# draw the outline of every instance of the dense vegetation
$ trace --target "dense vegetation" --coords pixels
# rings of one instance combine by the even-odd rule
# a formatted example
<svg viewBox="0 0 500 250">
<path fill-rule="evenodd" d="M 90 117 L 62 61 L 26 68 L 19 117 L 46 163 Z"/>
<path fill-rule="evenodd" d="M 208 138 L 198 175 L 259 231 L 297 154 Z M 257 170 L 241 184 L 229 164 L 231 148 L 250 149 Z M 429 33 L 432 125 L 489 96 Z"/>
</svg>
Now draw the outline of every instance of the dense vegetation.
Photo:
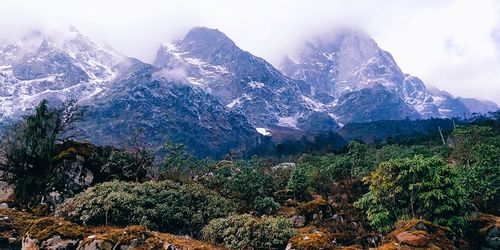
<svg viewBox="0 0 500 250">
<path fill-rule="evenodd" d="M 100 184 L 90 188 L 65 202 L 56 212 L 60 215 L 72 221 L 86 225 L 101 225 L 105 224 L 126 226 L 130 224 L 137 225 L 143 225 L 152 229 L 181 234 L 196 235 L 210 220 L 226 216 L 236 211 L 234 204 L 216 193 L 196 184 L 189 184 L 183 185 L 169 181 L 155 182 L 149 182 L 138 184 L 131 182 L 118 182 L 114 181 Z"/>
<path fill-rule="evenodd" d="M 185 152 L 183 146 L 170 142 L 156 156 L 144 143 L 139 131 L 132 138 L 131 143 L 120 148 L 73 141 L 73 126 L 81 114 L 75 106 L 70 104 L 61 109 L 51 109 L 44 100 L 37 108 L 35 112 L 4 137 L 0 165 L 2 180 L 14 185 L 13 205 L 32 211 L 57 214 L 80 225 L 142 225 L 155 230 L 188 235 L 232 248 L 283 248 L 289 240 L 307 225 L 322 228 L 335 235 L 337 244 L 377 244 L 372 235 L 392 231 L 397 221 L 419 218 L 450 229 L 458 235 L 464 234 L 469 216 L 477 212 L 499 215 L 500 187 L 500 113 L 463 122 L 448 130 L 431 136 L 427 133 L 419 137 L 413 128 L 410 139 L 384 140 L 377 144 L 366 144 L 360 141 L 341 141 L 335 133 L 318 134 L 312 142 L 288 143 L 278 145 L 279 150 L 264 157 L 243 159 L 241 154 L 230 153 L 224 160 L 197 159 Z M 365 234 L 370 240 L 358 240 Z M 436 121 L 424 124 L 432 127 Z"/>
</svg>

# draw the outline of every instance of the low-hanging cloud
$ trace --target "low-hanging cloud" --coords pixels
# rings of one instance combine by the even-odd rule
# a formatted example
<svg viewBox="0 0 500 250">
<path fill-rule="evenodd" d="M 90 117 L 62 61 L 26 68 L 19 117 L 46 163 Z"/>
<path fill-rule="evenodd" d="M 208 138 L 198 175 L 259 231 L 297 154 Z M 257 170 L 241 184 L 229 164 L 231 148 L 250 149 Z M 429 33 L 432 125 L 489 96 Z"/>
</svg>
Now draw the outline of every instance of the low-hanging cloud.
<svg viewBox="0 0 500 250">
<path fill-rule="evenodd" d="M 284 55 L 291 52 L 307 38 L 339 26 L 350 26 L 363 29 L 373 37 L 382 48 L 392 53 L 403 71 L 420 77 L 427 83 L 457 95 L 500 101 L 500 2 L 493 0 L 446 0 L 438 1 L 428 0 L 410 1 L 388 0 L 239 0 L 145 0 L 71 0 L 1 0 L 0 13 L 0 43 L 15 41 L 32 29 L 52 30 L 65 28 L 69 25 L 74 25 L 83 33 L 94 39 L 106 42 L 120 52 L 148 62 L 152 61 L 160 44 L 181 38 L 192 26 L 205 26 L 221 30 L 236 42 L 240 47 L 266 59 L 274 64 L 278 64 Z"/>
</svg>

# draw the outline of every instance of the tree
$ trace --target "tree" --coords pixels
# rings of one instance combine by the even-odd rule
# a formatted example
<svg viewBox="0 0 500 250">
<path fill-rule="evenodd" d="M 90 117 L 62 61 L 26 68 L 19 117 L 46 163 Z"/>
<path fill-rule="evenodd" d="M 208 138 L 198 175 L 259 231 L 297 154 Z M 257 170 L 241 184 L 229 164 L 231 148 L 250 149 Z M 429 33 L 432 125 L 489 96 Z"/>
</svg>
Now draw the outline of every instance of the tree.
<svg viewBox="0 0 500 250">
<path fill-rule="evenodd" d="M 397 159 L 383 163 L 369 176 L 364 179 L 365 183 L 369 185 L 369 192 L 362 197 L 355 205 L 366 210 L 368 218 L 373 226 L 382 232 L 390 231 L 397 220 L 413 218 L 423 218 L 439 225 L 450 227 L 460 232 L 465 225 L 467 213 L 467 194 L 461 185 L 459 176 L 455 168 L 447 164 L 442 158 L 436 157 L 425 158 L 420 155 L 413 158 Z"/>
<path fill-rule="evenodd" d="M 351 180 L 355 178 L 360 178 L 364 176 L 370 172 L 375 166 L 373 160 L 371 149 L 369 146 L 356 141 L 353 141 L 348 144 L 347 149 L 348 150 L 347 154 L 350 158 L 351 162 L 350 176 Z"/>
<path fill-rule="evenodd" d="M 468 127 L 457 127 L 453 132 L 453 147 L 452 156 L 459 164 L 468 166 L 469 167 L 474 164 L 485 165 L 496 165 L 500 164 L 500 141 L 498 137 L 497 138 L 490 127 L 472 125 Z"/>
<path fill-rule="evenodd" d="M 309 189 L 312 183 L 312 178 L 311 169 L 310 165 L 306 164 L 300 164 L 302 165 L 297 165 L 292 171 L 290 178 L 288 182 L 287 189 L 288 189 L 294 192 L 294 196 L 297 198 L 298 197 L 303 197 L 308 189 Z"/>
<path fill-rule="evenodd" d="M 66 103 L 61 109 L 50 109 L 46 100 L 42 100 L 36 108 L 34 114 L 29 116 L 8 133 L 3 142 L 3 160 L 0 164 L 1 180 L 6 182 L 14 186 L 14 194 L 16 202 L 22 206 L 30 208 L 34 206 L 40 202 L 43 196 L 50 188 L 52 183 L 62 181 L 63 176 L 61 170 L 54 164 L 58 149 L 58 145 L 74 136 L 70 132 L 74 131 L 72 126 L 82 115 L 73 101 Z"/>
</svg>

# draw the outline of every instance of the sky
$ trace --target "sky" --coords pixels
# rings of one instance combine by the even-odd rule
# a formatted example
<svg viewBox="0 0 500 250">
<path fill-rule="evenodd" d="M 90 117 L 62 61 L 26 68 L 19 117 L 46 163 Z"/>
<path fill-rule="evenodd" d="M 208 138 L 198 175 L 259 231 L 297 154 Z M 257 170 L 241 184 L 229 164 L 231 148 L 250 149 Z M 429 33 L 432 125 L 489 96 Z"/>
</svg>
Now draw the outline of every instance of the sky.
<svg viewBox="0 0 500 250">
<path fill-rule="evenodd" d="M 486 99 L 500 103 L 500 1 L 494 0 L 133 0 L 0 0 L 0 43 L 12 42 L 34 29 L 51 30 L 62 30 L 71 25 L 93 39 L 107 43 L 123 54 L 151 63 L 160 44 L 181 38 L 193 26 L 203 26 L 219 29 L 231 38 L 240 47 L 277 65 L 286 54 L 290 54 L 304 41 L 311 37 L 339 27 L 351 27 L 364 30 L 385 50 L 389 51 L 404 72 L 419 77 L 428 85 L 437 87 L 458 96 Z"/>
</svg>

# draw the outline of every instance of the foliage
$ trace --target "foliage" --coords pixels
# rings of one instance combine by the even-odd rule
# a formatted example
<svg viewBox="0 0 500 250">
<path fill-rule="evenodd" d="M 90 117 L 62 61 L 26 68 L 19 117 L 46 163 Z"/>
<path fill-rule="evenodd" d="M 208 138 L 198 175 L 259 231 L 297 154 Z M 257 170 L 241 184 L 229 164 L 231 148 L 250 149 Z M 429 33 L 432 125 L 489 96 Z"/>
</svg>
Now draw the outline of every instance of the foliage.
<svg viewBox="0 0 500 250">
<path fill-rule="evenodd" d="M 500 181 L 500 137 L 495 133 L 491 127 L 473 125 L 466 127 L 459 127 L 453 131 L 453 146 L 452 157 L 459 165 L 459 170 L 462 177 L 462 181 L 472 203 L 483 211 L 488 212 L 495 212 L 500 201 L 500 188 L 498 184 Z"/>
<path fill-rule="evenodd" d="M 366 175 L 375 168 L 375 164 L 373 162 L 373 149 L 367 145 L 356 141 L 353 141 L 348 144 L 347 149 L 348 150 L 347 154 L 350 158 L 351 162 L 350 177 L 352 179 L 358 177 L 362 177 Z"/>
<path fill-rule="evenodd" d="M 9 183 L 14 186 L 14 193 L 16 201 L 21 206 L 31 208 L 40 202 L 41 198 L 55 183 L 64 182 L 64 169 L 58 169 L 55 163 L 55 159 L 58 154 L 58 144 L 65 141 L 72 136 L 67 134 L 72 128 L 73 123 L 82 115 L 75 106 L 73 102 L 68 103 L 60 109 L 50 109 L 46 100 L 42 100 L 35 110 L 35 113 L 29 116 L 6 136 L 3 143 L 3 155 L 4 161 L 0 162 L 1 180 Z"/>
<path fill-rule="evenodd" d="M 469 198 L 473 204 L 484 212 L 498 213 L 499 209 L 498 204 L 500 204 L 500 165 L 490 167 L 479 165 L 480 166 L 462 167 L 460 171 L 462 178 L 462 182 L 468 193 Z"/>
<path fill-rule="evenodd" d="M 226 197 L 240 201 L 243 212 L 250 212 L 250 209 L 264 204 L 254 204 L 260 199 L 266 197 L 272 197 L 274 192 L 284 189 L 288 180 L 288 169 L 280 169 L 282 168 L 273 169 L 271 163 L 263 159 L 258 159 L 254 158 L 250 160 L 234 162 L 225 160 L 211 166 L 211 170 L 202 177 L 202 183 L 208 188 L 216 190 Z M 268 202 L 266 206 L 271 206 L 265 209 L 272 208 L 270 212 L 274 211 L 275 204 Z"/>
<path fill-rule="evenodd" d="M 254 202 L 254 211 L 259 215 L 268 215 L 275 214 L 280 207 L 280 204 L 275 201 L 272 197 L 257 197 Z"/>
<path fill-rule="evenodd" d="M 260 218 L 254 217 L 248 214 L 230 216 L 226 218 L 216 219 L 210 222 L 202 231 L 204 239 L 216 244 L 221 244 L 232 249 L 284 249 L 289 239 L 296 234 L 293 224 L 287 219 L 282 217 L 271 217 L 265 216 Z"/>
<path fill-rule="evenodd" d="M 366 211 L 368 218 L 374 227 L 383 232 L 389 231 L 397 220 L 412 218 L 423 218 L 431 221 L 436 224 L 450 227 L 460 232 L 463 228 L 466 220 L 467 194 L 461 185 L 459 176 L 455 168 L 447 164 L 440 157 L 433 157 L 425 158 L 421 156 L 410 158 L 390 160 L 382 164 L 369 176 L 364 179 L 369 186 L 369 191 L 355 204 Z"/>
<path fill-rule="evenodd" d="M 120 150 L 114 150 L 109 157 L 104 165 L 102 166 L 101 173 L 107 177 L 107 181 L 113 180 L 134 181 L 144 181 L 147 173 L 146 168 L 147 165 L 138 162 L 134 155 L 126 151 Z"/>
<path fill-rule="evenodd" d="M 58 208 L 56 213 L 72 221 L 89 225 L 104 225 L 106 220 L 106 208 L 108 208 L 108 223 L 112 225 L 120 225 L 141 224 L 153 229 L 175 233 L 197 235 L 203 226 L 213 219 L 226 216 L 236 210 L 233 203 L 214 192 L 210 191 L 199 185 L 193 184 L 181 185 L 169 181 L 140 183 L 118 182 L 114 181 L 97 185 L 74 197 Z"/>
<path fill-rule="evenodd" d="M 209 159 L 204 159 L 200 160 L 187 153 L 183 144 L 177 144 L 167 140 L 162 149 L 162 153 L 164 157 L 162 164 L 160 166 L 160 179 L 165 180 L 172 180 L 180 182 L 189 182 L 191 177 L 200 174 L 204 171 L 215 162 Z"/>
<path fill-rule="evenodd" d="M 457 127 L 453 132 L 453 149 L 452 156 L 459 164 L 468 166 L 475 165 L 500 165 L 500 137 L 496 136 L 490 127 L 479 126 L 473 125 L 474 126 L 462 127 Z"/>
<path fill-rule="evenodd" d="M 312 175 L 311 171 L 312 167 L 310 165 L 306 164 L 301 164 L 299 165 L 298 165 L 292 170 L 290 178 L 288 182 L 287 189 L 293 191 L 296 197 L 300 197 L 304 195 L 311 186 L 312 184 Z"/>
</svg>

